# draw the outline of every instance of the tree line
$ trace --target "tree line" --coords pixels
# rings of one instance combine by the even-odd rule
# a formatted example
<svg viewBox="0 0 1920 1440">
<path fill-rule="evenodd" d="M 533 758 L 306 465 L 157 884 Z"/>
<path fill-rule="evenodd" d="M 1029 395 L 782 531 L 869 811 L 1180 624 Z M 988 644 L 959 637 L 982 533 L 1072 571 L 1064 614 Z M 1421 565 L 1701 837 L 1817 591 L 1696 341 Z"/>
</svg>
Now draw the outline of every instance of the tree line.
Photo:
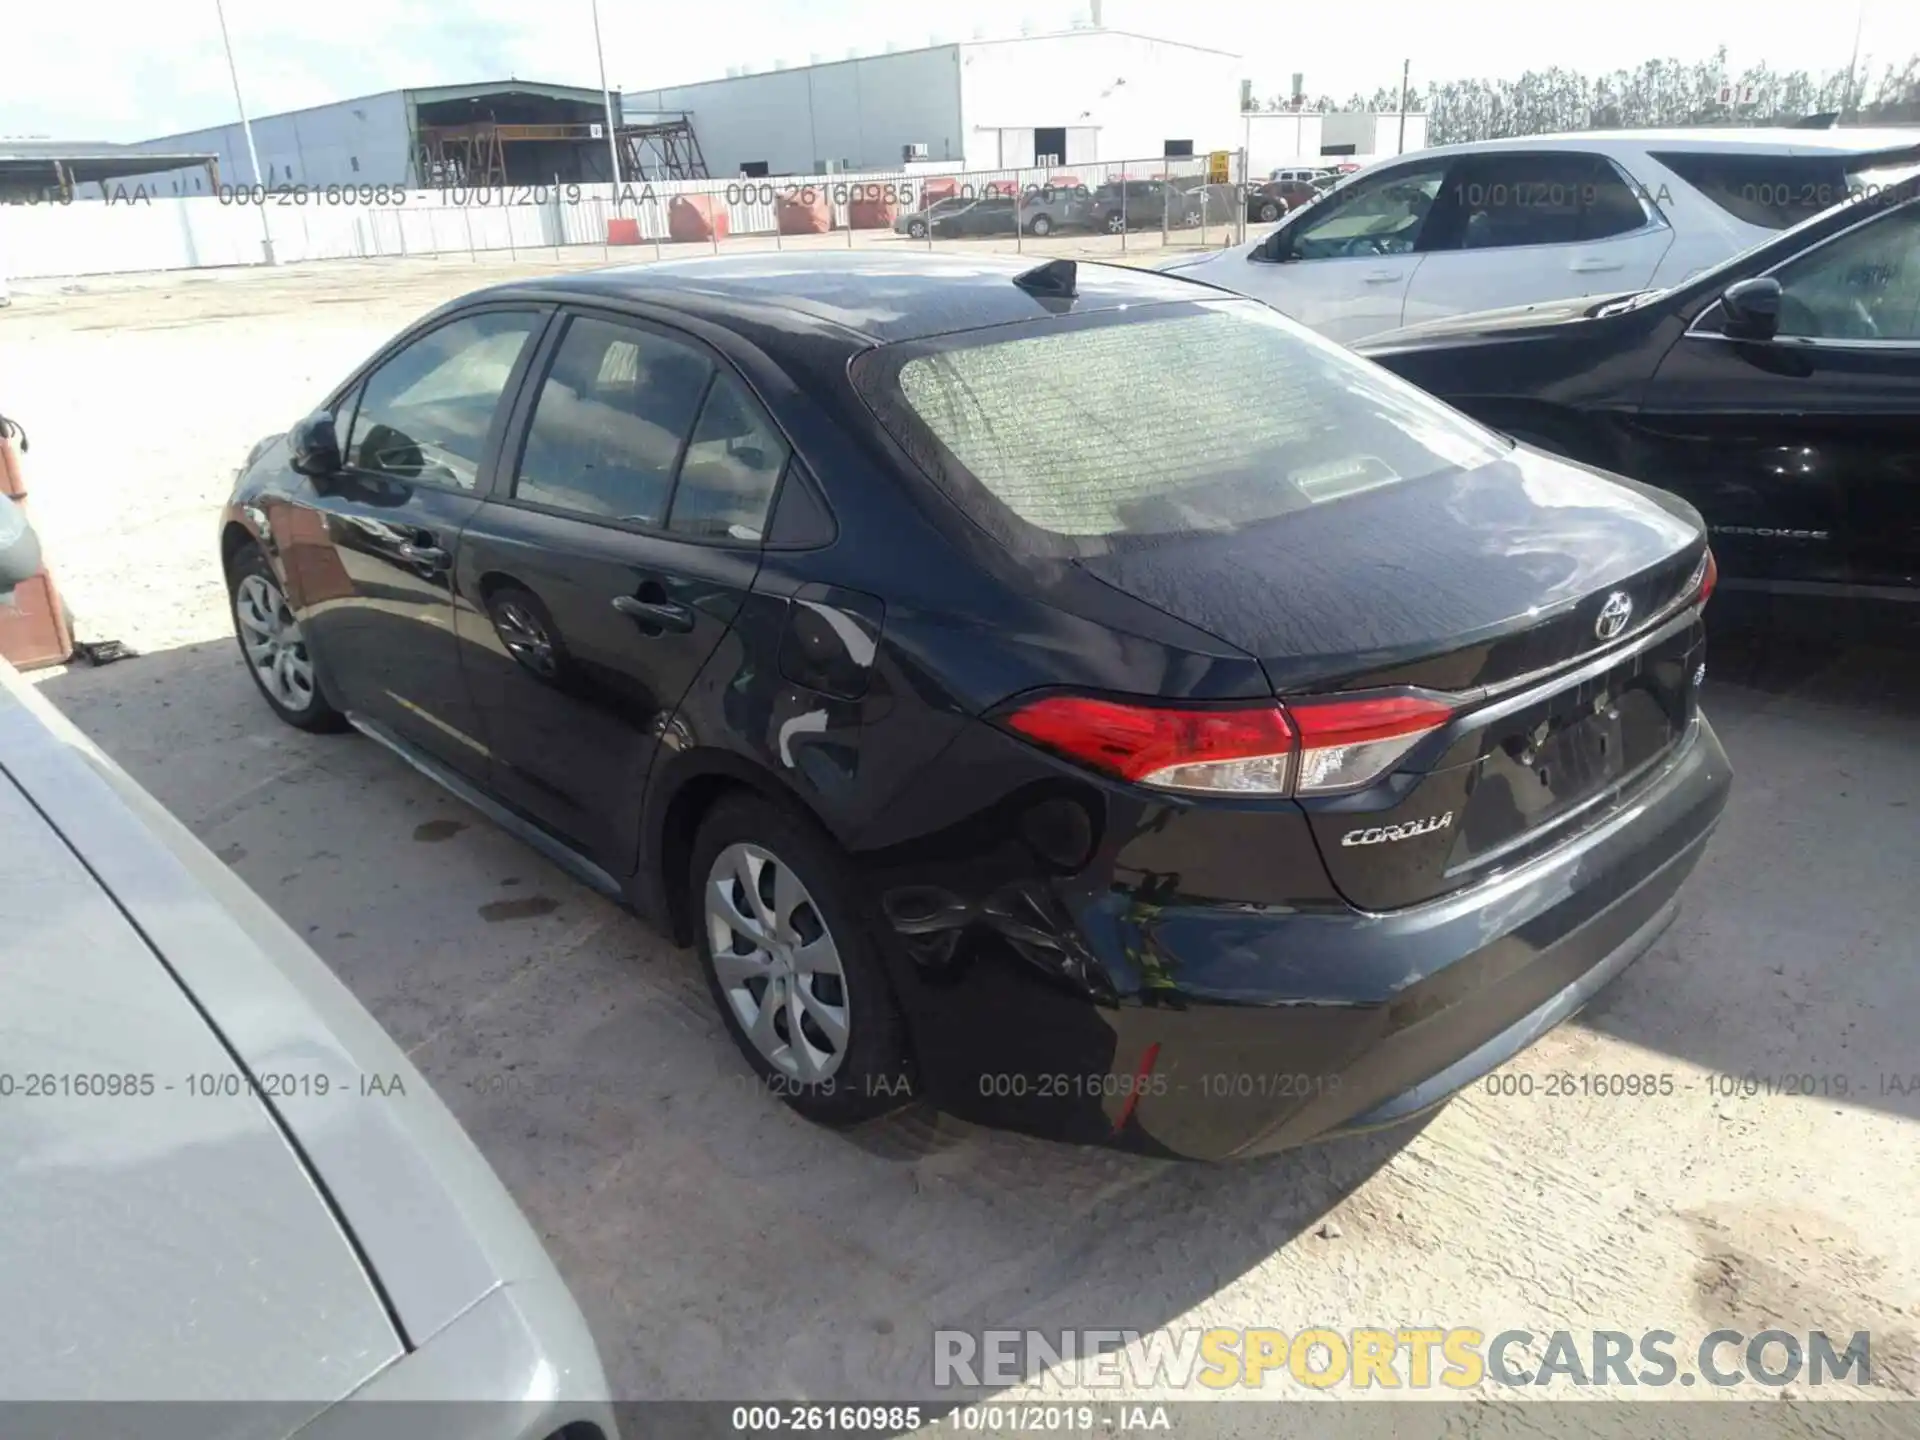
<svg viewBox="0 0 1920 1440">
<path fill-rule="evenodd" d="M 1526 72 L 1516 79 L 1463 79 L 1409 88 L 1409 106 L 1428 115 L 1427 143 L 1434 145 L 1511 136 L 1592 129 L 1708 125 L 1785 125 L 1814 115 L 1831 114 L 1850 124 L 1920 123 L 1920 55 L 1875 69 L 1869 64 L 1825 74 L 1755 65 L 1738 74 L 1729 69 L 1725 46 L 1704 60 L 1650 59 L 1636 68 L 1592 76 L 1560 65 Z M 1399 110 L 1400 88 L 1387 83 L 1368 96 L 1357 92 L 1342 103 L 1325 94 L 1297 104 L 1288 96 L 1272 96 L 1259 107 L 1268 111 Z"/>
</svg>

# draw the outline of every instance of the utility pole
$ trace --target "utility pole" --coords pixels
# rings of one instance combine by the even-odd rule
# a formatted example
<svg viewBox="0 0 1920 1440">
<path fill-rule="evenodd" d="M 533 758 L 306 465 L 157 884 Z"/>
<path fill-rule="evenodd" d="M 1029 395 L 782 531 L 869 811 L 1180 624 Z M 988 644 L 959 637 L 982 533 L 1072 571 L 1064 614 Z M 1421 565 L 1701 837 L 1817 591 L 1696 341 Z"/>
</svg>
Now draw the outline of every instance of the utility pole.
<svg viewBox="0 0 1920 1440">
<path fill-rule="evenodd" d="M 221 0 L 214 0 L 215 7 L 240 119 L 256 184 L 261 187 L 262 194 L 259 208 L 263 234 L 263 252 L 265 263 L 272 266 L 275 262 L 272 237 L 265 204 L 266 180 L 261 171 L 253 134 L 244 104 Z"/>
<path fill-rule="evenodd" d="M 1855 78 L 1859 57 L 1861 39 L 1864 25 L 1865 0 L 1861 0 L 1857 11 L 1856 32 L 1847 73 L 1846 91 L 1842 98 L 1840 123 L 1845 123 L 1850 118 L 1857 120 L 1858 110 L 1855 86 Z"/>
<path fill-rule="evenodd" d="M 614 202 L 616 210 L 619 202 L 619 188 L 622 180 L 616 134 L 617 127 L 610 91 L 607 87 L 605 66 L 598 12 L 597 0 L 590 0 L 597 57 L 605 110 Z"/>
<path fill-rule="evenodd" d="M 1403 74 L 1400 94 L 1397 154 L 1404 154 L 1409 79 L 1410 75 L 1410 58 L 1403 62 Z"/>
</svg>

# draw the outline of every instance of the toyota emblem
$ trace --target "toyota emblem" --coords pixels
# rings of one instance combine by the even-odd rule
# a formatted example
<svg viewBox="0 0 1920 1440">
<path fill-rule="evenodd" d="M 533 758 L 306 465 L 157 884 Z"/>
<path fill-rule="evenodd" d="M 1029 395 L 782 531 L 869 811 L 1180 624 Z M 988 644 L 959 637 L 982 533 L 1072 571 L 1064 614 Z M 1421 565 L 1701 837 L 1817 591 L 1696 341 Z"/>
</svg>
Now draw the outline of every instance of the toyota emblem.
<svg viewBox="0 0 1920 1440">
<path fill-rule="evenodd" d="M 1632 600 L 1625 592 L 1615 591 L 1608 595 L 1596 619 L 1595 632 L 1600 641 L 1611 640 L 1623 632 L 1629 622 L 1633 608 Z"/>
</svg>

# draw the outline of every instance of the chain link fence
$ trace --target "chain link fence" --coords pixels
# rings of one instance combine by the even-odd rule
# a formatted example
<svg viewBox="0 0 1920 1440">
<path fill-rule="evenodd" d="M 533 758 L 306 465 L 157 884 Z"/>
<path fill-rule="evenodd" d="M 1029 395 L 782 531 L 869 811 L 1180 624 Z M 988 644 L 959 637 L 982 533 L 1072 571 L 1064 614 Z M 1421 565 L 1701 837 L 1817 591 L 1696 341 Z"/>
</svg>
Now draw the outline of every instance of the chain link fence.
<svg viewBox="0 0 1920 1440">
<path fill-rule="evenodd" d="M 486 188 L 452 183 L 424 189 L 370 185 L 223 187 L 213 196 L 163 197 L 116 191 L 108 199 L 0 206 L 0 274 L 23 279 L 351 259 L 430 256 L 589 258 L 589 247 L 610 261 L 767 249 L 880 246 L 1120 258 L 1239 243 L 1246 235 L 1250 207 L 1244 151 L 1158 158 L 972 171 L 948 163 L 885 173 L 585 184 L 562 181 Z"/>
</svg>

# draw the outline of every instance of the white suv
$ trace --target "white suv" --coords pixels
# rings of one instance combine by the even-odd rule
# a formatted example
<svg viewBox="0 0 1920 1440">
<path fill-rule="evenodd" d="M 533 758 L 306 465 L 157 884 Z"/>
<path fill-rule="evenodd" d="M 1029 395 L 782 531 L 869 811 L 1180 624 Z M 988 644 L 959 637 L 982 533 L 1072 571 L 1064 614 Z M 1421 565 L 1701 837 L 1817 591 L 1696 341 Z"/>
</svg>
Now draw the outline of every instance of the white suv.
<svg viewBox="0 0 1920 1440">
<path fill-rule="evenodd" d="M 1908 130 L 1693 130 L 1522 137 L 1435 148 L 1369 165 L 1253 243 L 1170 262 L 1159 268 L 1260 299 L 1332 338 L 1350 343 L 1378 332 L 1461 313 L 1666 287 L 1838 202 L 1881 169 L 1920 158 L 1920 135 Z"/>
</svg>

